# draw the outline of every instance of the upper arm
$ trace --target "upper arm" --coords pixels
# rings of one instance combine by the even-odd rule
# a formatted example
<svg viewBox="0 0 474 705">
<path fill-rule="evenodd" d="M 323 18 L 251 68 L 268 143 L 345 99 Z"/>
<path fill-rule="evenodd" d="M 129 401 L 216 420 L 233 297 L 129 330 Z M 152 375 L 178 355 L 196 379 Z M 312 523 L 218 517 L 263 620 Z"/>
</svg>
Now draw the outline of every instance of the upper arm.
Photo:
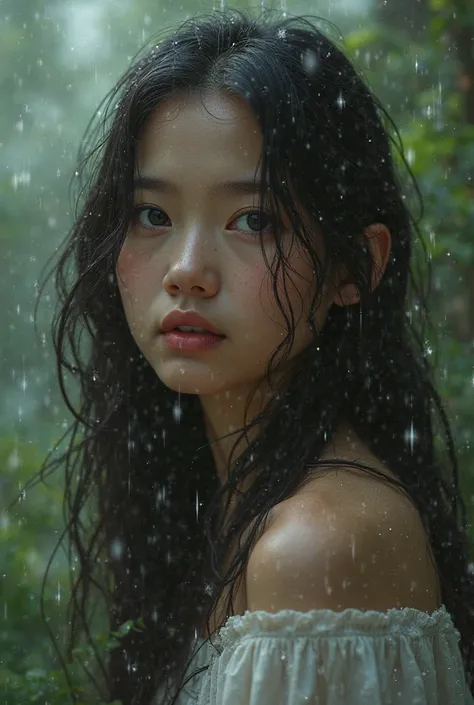
<svg viewBox="0 0 474 705">
<path fill-rule="evenodd" d="M 411 607 L 430 612 L 439 607 L 436 572 L 429 559 L 424 529 L 418 514 L 392 492 L 382 511 L 377 506 L 362 515 L 352 509 L 350 501 L 334 503 L 316 498 L 297 512 L 294 503 L 258 541 L 250 555 L 246 573 L 247 610 L 275 612 L 286 609 L 305 611 L 324 608 L 339 611 L 350 607 L 366 610 L 384 611 L 391 608 Z"/>
</svg>

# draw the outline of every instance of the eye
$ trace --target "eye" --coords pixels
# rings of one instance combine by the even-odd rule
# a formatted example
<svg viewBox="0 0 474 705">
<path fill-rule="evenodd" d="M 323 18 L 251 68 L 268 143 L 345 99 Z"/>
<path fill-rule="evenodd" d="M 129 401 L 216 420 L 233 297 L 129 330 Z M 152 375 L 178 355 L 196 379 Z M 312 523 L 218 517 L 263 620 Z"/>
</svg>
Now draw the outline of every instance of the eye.
<svg viewBox="0 0 474 705">
<path fill-rule="evenodd" d="M 234 219 L 230 225 L 237 223 L 240 221 L 244 221 L 253 233 L 266 232 L 271 232 L 269 229 L 272 224 L 270 215 L 267 213 L 256 210 L 252 211 L 248 211 L 241 213 L 238 217 Z M 237 230 L 245 229 L 245 225 L 243 228 L 237 227 Z M 232 229 L 230 226 L 228 229 Z"/>
<path fill-rule="evenodd" d="M 170 219 L 163 210 L 155 207 L 138 207 L 135 212 L 135 221 L 141 226 L 147 229 L 152 229 L 158 227 L 166 227 L 166 221 Z"/>
</svg>

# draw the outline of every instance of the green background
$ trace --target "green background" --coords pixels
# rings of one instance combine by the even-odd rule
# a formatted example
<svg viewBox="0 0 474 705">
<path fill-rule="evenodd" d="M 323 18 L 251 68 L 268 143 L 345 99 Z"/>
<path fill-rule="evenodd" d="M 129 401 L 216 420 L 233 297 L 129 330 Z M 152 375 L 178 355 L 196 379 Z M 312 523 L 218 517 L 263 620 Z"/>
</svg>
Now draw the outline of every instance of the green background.
<svg viewBox="0 0 474 705">
<path fill-rule="evenodd" d="M 61 471 L 23 493 L 14 508 L 9 506 L 68 428 L 71 419 L 61 400 L 55 377 L 55 363 L 48 331 L 55 304 L 51 286 L 41 303 L 36 332 L 33 317 L 40 273 L 70 227 L 74 206 L 68 193 L 80 139 L 93 112 L 140 47 L 151 35 L 198 12 L 222 8 L 227 3 L 166 0 L 77 0 L 0 0 L 0 258 L 0 323 L 2 334 L 0 385 L 0 705 L 35 703 L 62 704 L 67 701 L 67 685 L 47 629 L 52 630 L 59 648 L 64 648 L 69 563 L 65 548 L 55 551 L 45 586 L 44 614 L 39 601 L 45 570 L 63 530 Z M 431 304 L 437 335 L 426 343 L 426 354 L 435 357 L 439 385 L 453 428 L 460 461 L 461 482 L 471 521 L 474 501 L 474 347 L 474 4 L 469 0 L 324 0 L 267 2 L 235 2 L 229 6 L 256 10 L 265 7 L 318 16 L 335 24 L 319 24 L 336 40 L 342 35 L 345 47 L 400 128 L 408 160 L 420 184 L 426 207 L 421 226 L 433 266 Z M 79 668 L 75 680 L 79 703 L 88 703 Z M 97 644 L 104 650 L 116 641 L 101 632 L 97 621 Z M 86 646 L 76 657 L 88 660 Z"/>
</svg>

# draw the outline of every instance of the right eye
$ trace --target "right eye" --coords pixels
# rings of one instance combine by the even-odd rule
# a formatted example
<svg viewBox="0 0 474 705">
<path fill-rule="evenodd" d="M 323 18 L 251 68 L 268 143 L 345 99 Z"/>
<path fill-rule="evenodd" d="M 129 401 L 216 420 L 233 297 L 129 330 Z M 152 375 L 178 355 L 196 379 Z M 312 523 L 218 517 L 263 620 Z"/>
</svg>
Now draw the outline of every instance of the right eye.
<svg viewBox="0 0 474 705">
<path fill-rule="evenodd" d="M 138 207 L 135 212 L 135 221 L 142 227 L 148 229 L 153 229 L 159 227 L 166 227 L 166 220 L 170 220 L 164 211 L 158 208 L 147 206 L 149 207 Z"/>
</svg>

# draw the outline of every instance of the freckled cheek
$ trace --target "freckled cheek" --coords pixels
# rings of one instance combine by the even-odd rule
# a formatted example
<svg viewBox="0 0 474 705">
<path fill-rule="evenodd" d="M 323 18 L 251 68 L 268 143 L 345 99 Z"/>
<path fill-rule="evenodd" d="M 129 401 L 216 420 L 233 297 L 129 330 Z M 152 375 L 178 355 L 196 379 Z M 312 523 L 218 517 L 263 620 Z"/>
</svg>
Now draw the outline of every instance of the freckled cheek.
<svg viewBox="0 0 474 705">
<path fill-rule="evenodd" d="M 233 287 L 237 297 L 241 303 L 245 302 L 244 307 L 250 314 L 258 310 L 257 306 L 259 301 L 268 298 L 267 290 L 271 284 L 266 284 L 267 276 L 266 268 L 263 262 L 243 268 L 238 272 L 233 271 L 233 276 L 234 282 Z"/>
<path fill-rule="evenodd" d="M 116 268 L 119 285 L 123 290 L 128 292 L 132 297 L 136 297 L 140 300 L 146 300 L 148 293 L 156 292 L 157 281 L 157 277 L 153 275 L 153 268 L 150 262 L 150 258 L 149 254 L 124 247 L 119 255 Z"/>
</svg>

